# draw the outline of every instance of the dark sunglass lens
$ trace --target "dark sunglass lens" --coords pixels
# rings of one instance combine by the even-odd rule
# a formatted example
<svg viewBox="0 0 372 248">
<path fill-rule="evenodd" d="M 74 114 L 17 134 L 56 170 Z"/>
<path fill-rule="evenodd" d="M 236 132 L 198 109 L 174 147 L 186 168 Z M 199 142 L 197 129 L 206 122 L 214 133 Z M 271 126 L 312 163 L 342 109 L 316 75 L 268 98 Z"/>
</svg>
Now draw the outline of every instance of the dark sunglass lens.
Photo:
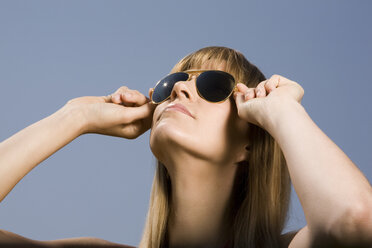
<svg viewBox="0 0 372 248">
<path fill-rule="evenodd" d="M 166 99 L 171 94 L 174 84 L 178 82 L 179 81 L 186 81 L 188 78 L 188 73 L 179 72 L 178 73 L 174 73 L 167 76 L 158 83 L 157 84 L 153 92 L 152 96 L 152 100 L 157 103 L 159 103 Z"/>
<path fill-rule="evenodd" d="M 196 85 L 199 92 L 206 100 L 213 102 L 218 102 L 223 100 L 227 98 L 232 91 L 235 85 L 234 78 L 229 74 L 222 71 L 208 71 L 200 74 L 197 80 Z"/>
</svg>

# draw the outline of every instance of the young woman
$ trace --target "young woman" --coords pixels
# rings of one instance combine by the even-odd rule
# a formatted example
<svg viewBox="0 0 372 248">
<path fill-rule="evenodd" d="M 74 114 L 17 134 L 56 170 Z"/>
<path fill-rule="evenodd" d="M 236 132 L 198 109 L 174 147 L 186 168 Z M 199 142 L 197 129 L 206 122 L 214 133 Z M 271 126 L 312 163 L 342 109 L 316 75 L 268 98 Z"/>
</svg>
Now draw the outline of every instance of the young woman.
<svg viewBox="0 0 372 248">
<path fill-rule="evenodd" d="M 353 163 L 314 123 L 300 103 L 305 91 L 299 84 L 282 76 L 274 75 L 268 79 L 238 51 L 224 47 L 206 47 L 188 55 L 177 63 L 172 70 L 149 91 L 149 99 L 137 91 L 122 86 L 113 95 L 96 97 L 82 97 L 70 100 L 65 106 L 50 116 L 26 128 L 0 144 L 0 201 L 4 198 L 19 181 L 38 164 L 80 135 L 87 133 L 95 133 L 134 139 L 151 128 L 150 147 L 158 162 L 153 184 L 149 209 L 140 247 L 331 247 L 367 247 L 372 244 L 372 191 L 369 182 Z M 49 241 L 35 241 L 4 231 L 0 235 L 3 243 L 29 242 L 35 245 L 56 247 L 77 246 L 84 243 L 98 246 L 127 247 L 94 238 L 84 238 Z M 301 202 L 307 222 L 306 226 L 297 231 L 281 234 L 287 219 L 291 181 Z"/>
</svg>

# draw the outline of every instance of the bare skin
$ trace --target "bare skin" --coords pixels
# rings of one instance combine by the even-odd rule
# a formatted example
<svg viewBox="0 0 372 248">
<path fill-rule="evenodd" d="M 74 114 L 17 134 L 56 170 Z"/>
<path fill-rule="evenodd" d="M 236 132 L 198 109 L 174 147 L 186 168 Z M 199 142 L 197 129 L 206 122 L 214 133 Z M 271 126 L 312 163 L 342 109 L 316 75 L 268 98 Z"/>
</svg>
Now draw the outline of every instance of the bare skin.
<svg viewBox="0 0 372 248">
<path fill-rule="evenodd" d="M 124 86 L 118 89 L 112 96 L 112 98 L 105 96 L 93 96 L 81 97 L 70 100 L 66 105 L 51 115 L 29 126 L 15 134 L 6 140 L 0 143 L 0 201 L 2 201 L 6 196 L 21 179 L 35 167 L 44 160 L 79 136 L 86 133 L 95 133 L 120 137 L 130 139 L 134 139 L 149 129 L 151 124 L 154 107 L 149 103 L 149 99 L 142 94 L 135 90 L 131 90 Z M 5 230 L 0 230 L 0 246 L 3 247 L 16 245 L 34 247 L 78 247 L 88 243 L 92 247 L 105 247 L 129 247 L 124 245 L 114 243 L 97 238 L 85 237 L 64 239 L 52 241 L 38 241 L 29 239 Z M 131 95 L 124 95 L 124 93 L 131 93 Z"/>
<path fill-rule="evenodd" d="M 43 241 L 33 240 L 11 232 L 4 230 L 0 230 L 0 244 L 2 248 L 11 247 L 18 247 L 41 248 L 62 248 L 86 247 L 88 246 L 92 248 L 108 247 L 117 248 L 121 247 L 122 248 L 133 248 L 133 246 L 129 246 L 111 242 L 102 239 L 91 237 L 68 238 L 49 241 Z"/>
<path fill-rule="evenodd" d="M 241 123 L 241 119 L 266 129 L 277 140 L 285 155 L 294 187 L 302 203 L 308 225 L 301 229 L 290 243 L 290 247 L 328 247 L 337 246 L 364 247 L 372 244 L 372 194 L 370 183 L 352 162 L 312 121 L 300 103 L 305 92 L 298 83 L 274 74 L 270 79 L 263 81 L 255 88 L 249 88 L 242 84 L 238 84 L 239 92 L 234 94 L 239 119 L 234 118 L 236 113 L 231 101 L 227 101 L 218 104 L 206 102 L 197 95 L 194 76 L 191 81 L 180 81 L 174 86 L 171 98 L 158 106 L 154 113 L 150 142 L 153 153 L 168 169 L 172 184 L 172 202 L 174 209 L 170 216 L 169 238 L 170 247 L 223 247 L 226 229 L 224 217 L 236 169 L 235 164 L 247 156 L 244 149 L 248 141 L 243 138 L 246 131 Z M 186 106 L 195 118 L 186 115 L 179 112 L 161 112 L 171 103 L 180 103 Z M 220 64 L 216 67 L 206 62 L 200 69 L 224 69 L 224 64 Z"/>
<path fill-rule="evenodd" d="M 167 166 L 173 185 L 172 195 L 174 210 L 170 219 L 170 247 L 217 247 L 223 245 L 225 229 L 224 222 L 227 204 L 236 170 L 235 164 L 249 156 L 244 147 L 250 144 L 244 135 L 247 131 L 247 122 L 262 126 L 277 140 L 284 153 L 294 187 L 303 207 L 307 223 L 296 235 L 292 234 L 286 236 L 286 247 L 291 240 L 290 247 L 326 247 L 340 243 L 356 247 L 372 243 L 372 199 L 371 186 L 363 175 L 347 156 L 315 125 L 300 104 L 304 90 L 296 83 L 278 75 L 274 75 L 269 79 L 262 82 L 255 88 L 248 88 L 244 85 L 238 84 L 239 93 L 234 94 L 235 103 L 229 100 L 218 104 L 206 102 L 197 95 L 195 87 L 195 76 L 189 82 L 178 82 L 172 92 L 171 99 L 156 107 L 151 105 L 148 98 L 136 91 L 123 87 L 113 94 L 112 98 L 104 97 L 82 97 L 71 100 L 61 109 L 52 115 L 22 130 L 0 144 L 0 202 L 25 175 L 41 162 L 77 137 L 85 133 L 96 133 L 134 139 L 151 127 L 150 146 L 155 156 Z M 35 241 L 39 244 L 58 247 L 64 244 L 81 244 L 87 241 L 97 245 L 104 240 L 93 238 L 79 238 L 54 241 Z M 162 112 L 168 104 L 176 102 L 184 104 L 194 116 L 194 118 L 175 111 Z M 223 63 L 215 67 L 211 63 L 195 69 L 224 69 Z M 12 232 L 3 232 L 0 241 L 13 236 Z M 15 240 L 26 242 L 31 241 L 15 235 Z M 125 92 L 133 93 L 131 97 L 123 96 Z M 52 133 L 55 139 L 49 139 Z"/>
<path fill-rule="evenodd" d="M 237 167 L 235 163 L 247 159 L 247 152 L 245 148 L 248 144 L 246 137 L 248 124 L 242 120 L 238 118 L 235 106 L 231 99 L 218 104 L 205 101 L 197 93 L 195 83 L 195 75 L 191 81 L 179 81 L 174 87 L 170 99 L 162 103 L 155 109 L 150 139 L 150 146 L 155 156 L 164 163 L 170 174 L 172 185 L 172 205 L 174 209 L 170 217 L 169 236 L 169 247 L 220 247 L 225 243 L 226 223 L 225 214 L 230 196 Z M 193 118 L 178 111 L 163 111 L 170 103 L 180 103 L 187 107 L 194 117 Z M 199 69 L 213 69 L 212 64 L 208 64 Z M 223 71 L 226 65 L 222 64 L 217 69 Z"/>
</svg>

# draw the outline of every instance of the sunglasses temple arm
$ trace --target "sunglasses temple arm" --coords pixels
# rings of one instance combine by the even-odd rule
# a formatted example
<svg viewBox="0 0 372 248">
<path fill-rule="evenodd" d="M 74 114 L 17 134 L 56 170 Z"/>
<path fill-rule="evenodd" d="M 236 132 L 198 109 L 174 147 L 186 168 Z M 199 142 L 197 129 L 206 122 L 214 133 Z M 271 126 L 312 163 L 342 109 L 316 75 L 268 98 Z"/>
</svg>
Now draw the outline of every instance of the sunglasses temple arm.
<svg viewBox="0 0 372 248">
<path fill-rule="evenodd" d="M 233 90 L 233 93 L 238 92 L 239 92 L 239 90 L 236 85 Z"/>
</svg>

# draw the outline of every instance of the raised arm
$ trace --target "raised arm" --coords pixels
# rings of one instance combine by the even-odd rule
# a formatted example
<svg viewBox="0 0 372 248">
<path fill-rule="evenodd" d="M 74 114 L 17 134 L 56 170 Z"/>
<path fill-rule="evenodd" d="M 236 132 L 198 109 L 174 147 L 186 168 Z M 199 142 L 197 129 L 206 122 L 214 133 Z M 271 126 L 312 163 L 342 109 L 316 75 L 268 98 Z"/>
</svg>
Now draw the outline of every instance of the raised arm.
<svg viewBox="0 0 372 248">
<path fill-rule="evenodd" d="M 63 107 L 53 114 L 29 126 L 0 143 L 0 201 L 2 201 L 18 182 L 37 165 L 77 137 L 82 133 L 83 124 L 82 117 L 79 111 L 74 111 L 70 108 Z"/>
<path fill-rule="evenodd" d="M 98 97 L 92 96 L 75 98 L 71 100 L 64 106 L 53 114 L 29 126 L 0 143 L 0 201 L 2 201 L 6 196 L 21 179 L 37 165 L 77 137 L 84 133 L 96 133 L 132 139 L 136 138 L 150 128 L 152 121 L 152 115 L 154 108 L 149 102 L 149 99 L 136 90 L 131 90 L 126 87 L 121 87 L 114 93 L 112 97 Z M 123 92 L 129 92 L 133 94 L 129 97 L 124 97 Z"/>
<path fill-rule="evenodd" d="M 0 230 L 0 247 L 3 248 L 25 247 L 30 248 L 74 248 L 83 247 L 98 248 L 102 247 L 119 248 L 134 248 L 134 247 L 112 242 L 105 240 L 93 237 L 83 237 L 62 239 L 47 241 L 43 241 L 33 240 L 11 232 L 4 230 Z"/>
<path fill-rule="evenodd" d="M 323 240 L 313 242 L 323 242 L 327 239 L 346 245 L 361 245 L 368 244 L 372 246 L 372 188 L 365 176 L 338 146 L 315 124 L 302 106 L 294 101 L 272 110 L 273 119 L 267 125 L 267 129 L 278 143 L 284 154 L 294 188 L 302 205 L 309 229 L 316 236 Z M 295 237 L 293 243 L 297 242 Z"/>
<path fill-rule="evenodd" d="M 0 143 L 0 201 L 2 201 L 6 196 L 21 179 L 37 165 L 77 137 L 85 133 L 95 133 L 125 138 L 130 139 L 134 139 L 146 131 L 151 127 L 153 110 L 156 108 L 149 101 L 149 99 L 136 90 L 131 90 L 126 87 L 121 87 L 111 96 L 96 96 L 81 97 L 70 100 L 67 104 L 53 114 L 29 126 Z M 8 231 L 0 230 L 0 247 L 80 247 L 84 246 L 95 247 L 130 247 L 123 245 L 114 243 L 97 238 L 87 237 L 62 239 L 50 241 L 38 241 L 29 239 Z M 131 96 L 124 96 L 123 93 L 131 93 Z"/>
<path fill-rule="evenodd" d="M 238 83 L 239 93 L 234 94 L 237 104 L 238 112 L 240 117 L 263 128 L 269 132 L 281 148 L 284 154 L 292 183 L 302 205 L 308 225 L 299 231 L 291 243 L 290 247 L 334 247 L 333 245 L 353 247 L 372 247 L 372 191 L 370 183 L 357 167 L 332 140 L 328 138 L 312 120 L 300 103 L 304 94 L 303 88 L 295 82 L 278 75 L 273 75 L 270 79 L 263 81 L 255 88 L 250 88 Z"/>
</svg>

